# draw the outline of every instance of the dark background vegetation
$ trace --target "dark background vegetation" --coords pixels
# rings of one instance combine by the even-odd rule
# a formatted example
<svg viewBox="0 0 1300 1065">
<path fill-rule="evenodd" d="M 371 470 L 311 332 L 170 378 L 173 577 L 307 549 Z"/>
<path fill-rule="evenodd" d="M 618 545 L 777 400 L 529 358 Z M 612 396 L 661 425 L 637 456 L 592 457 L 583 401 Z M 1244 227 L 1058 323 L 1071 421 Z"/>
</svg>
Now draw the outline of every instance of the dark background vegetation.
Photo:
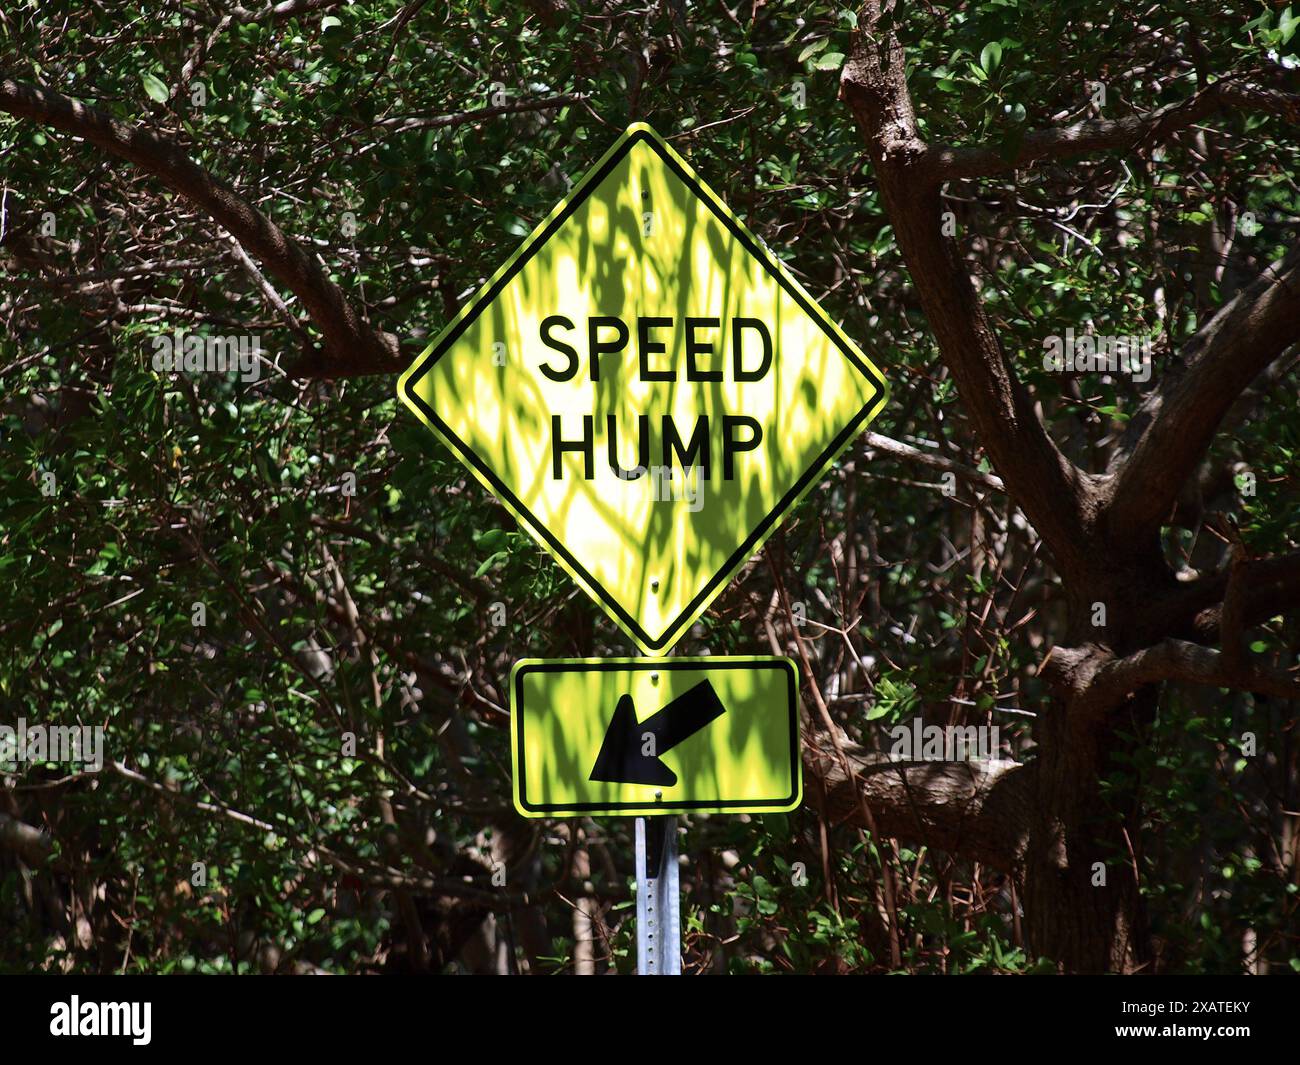
<svg viewBox="0 0 1300 1065">
<path fill-rule="evenodd" d="M 506 676 L 519 657 L 629 654 L 627 641 L 394 397 L 395 376 L 631 120 L 650 121 L 773 250 L 890 377 L 892 404 L 676 651 L 789 653 L 804 665 L 806 805 L 791 816 L 683 818 L 684 963 L 688 972 L 1288 972 L 1300 969 L 1300 736 L 1296 736 L 1297 476 L 1297 14 L 1282 4 L 1002 0 L 889 10 L 816 2 L 291 0 L 275 5 L 18 1 L 0 15 L 0 721 L 105 724 L 108 763 L 98 776 L 51 764 L 0 777 L 0 969 L 96 972 L 627 972 L 635 964 L 629 820 L 524 821 L 511 810 Z M 920 716 L 933 723 L 998 724 L 1003 742 L 997 764 L 879 770 L 890 724 Z M 153 372 L 151 337 L 175 329 L 259 336 L 270 361 L 258 383 Z M 1043 338 L 1066 330 L 1154 337 L 1153 379 L 1042 370 Z"/>
</svg>

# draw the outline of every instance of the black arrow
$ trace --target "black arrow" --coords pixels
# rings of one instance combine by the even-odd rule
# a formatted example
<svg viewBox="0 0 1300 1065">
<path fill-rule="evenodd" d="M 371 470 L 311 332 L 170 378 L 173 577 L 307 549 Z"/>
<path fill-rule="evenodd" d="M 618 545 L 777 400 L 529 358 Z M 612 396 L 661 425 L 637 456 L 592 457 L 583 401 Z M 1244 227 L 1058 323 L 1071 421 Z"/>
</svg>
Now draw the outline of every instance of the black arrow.
<svg viewBox="0 0 1300 1065">
<path fill-rule="evenodd" d="M 677 784 L 677 775 L 658 758 L 726 712 L 709 680 L 705 679 L 674 699 L 645 721 L 638 723 L 634 703 L 630 693 L 620 696 L 589 779 L 593 781 L 671 786 Z"/>
</svg>

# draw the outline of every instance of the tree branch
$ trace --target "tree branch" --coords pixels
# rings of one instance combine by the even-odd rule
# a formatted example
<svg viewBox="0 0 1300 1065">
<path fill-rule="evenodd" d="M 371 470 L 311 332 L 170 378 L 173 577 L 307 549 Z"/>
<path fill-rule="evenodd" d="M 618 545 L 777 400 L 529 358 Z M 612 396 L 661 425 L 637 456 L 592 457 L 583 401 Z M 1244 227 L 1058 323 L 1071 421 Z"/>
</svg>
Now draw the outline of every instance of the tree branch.
<svg viewBox="0 0 1300 1065">
<path fill-rule="evenodd" d="M 377 886 L 396 890 L 410 888 L 433 894 L 441 894 L 475 899 L 491 903 L 505 897 L 505 893 L 461 883 L 410 874 L 373 860 L 349 858 L 318 843 L 310 845 L 305 857 L 308 865 L 319 865 L 319 859 L 345 872 L 351 873 Z M 219 815 L 240 824 L 274 836 L 282 842 L 291 838 L 285 831 L 273 824 L 218 802 L 203 800 L 186 792 L 168 787 L 130 768 L 120 761 L 114 760 L 107 766 L 127 780 L 145 787 L 169 801 L 177 801 L 203 812 Z M 0 814 L 0 833 L 4 828 L 4 814 Z M 31 832 L 38 831 L 22 825 Z M 301 837 L 292 837 L 300 843 Z"/>
<path fill-rule="evenodd" d="M 1225 593 L 1221 610 L 1220 641 L 1222 664 L 1228 672 L 1237 672 L 1248 665 L 1244 635 L 1245 623 L 1244 564 L 1246 560 L 1243 544 L 1238 540 L 1231 545 Z"/>
<path fill-rule="evenodd" d="M 490 106 L 452 114 L 397 116 L 380 119 L 373 125 L 394 132 L 403 132 L 434 128 L 449 128 L 501 116 L 559 109 L 581 102 L 587 97 L 580 94 L 567 94 L 542 99 L 518 101 L 501 105 Z"/>
<path fill-rule="evenodd" d="M 243 22 L 258 22 L 292 18 L 307 14 L 340 6 L 348 0 L 282 0 L 282 2 L 269 4 L 256 11 L 237 5 L 230 9 L 230 14 Z"/>
<path fill-rule="evenodd" d="M 940 455 L 927 452 L 908 444 L 874 432 L 869 432 L 863 435 L 864 444 L 869 448 L 905 460 L 953 474 L 971 483 L 997 491 L 1006 491 L 1001 478 L 965 464 L 957 462 Z"/>
<path fill-rule="evenodd" d="M 1011 496 L 1037 529 L 1058 568 L 1066 578 L 1086 573 L 1091 565 L 1083 548 L 1094 508 L 1095 480 L 1073 465 L 1059 450 L 1037 418 L 1030 395 L 1014 373 L 954 242 L 943 237 L 939 185 L 925 171 L 926 146 L 919 134 L 905 75 L 905 55 L 888 24 L 893 4 L 867 3 L 841 77 L 841 93 L 858 123 L 875 166 L 880 189 L 899 246 L 944 361 L 950 369 L 981 442 Z"/>
<path fill-rule="evenodd" d="M 1073 698 L 1073 710 L 1082 718 L 1097 718 L 1123 703 L 1130 694 L 1147 685 L 1165 682 L 1180 682 L 1244 690 L 1288 700 L 1300 700 L 1300 676 L 1243 662 L 1235 666 L 1218 651 L 1198 644 L 1176 639 L 1167 639 L 1122 658 L 1114 658 L 1106 649 L 1093 645 L 1076 648 L 1054 648 L 1039 670 L 1058 690 L 1063 689 Z"/>
<path fill-rule="evenodd" d="M 377 330 L 364 321 L 338 287 L 329 280 L 321 266 L 253 204 L 191 160 L 177 145 L 156 133 L 123 122 L 61 94 L 5 78 L 0 81 L 0 110 L 68 132 L 136 165 L 209 214 L 277 279 L 297 296 L 323 337 L 322 349 L 309 353 L 292 371 L 296 376 L 338 377 L 397 372 L 406 367 L 395 336 Z"/>
<path fill-rule="evenodd" d="M 1210 445 L 1220 423 L 1238 397 L 1265 368 L 1300 340 L 1300 250 L 1299 246 L 1264 271 L 1217 312 L 1183 347 L 1183 367 L 1166 371 L 1159 385 L 1136 412 L 1112 461 L 1113 478 L 1106 507 L 1109 531 L 1116 540 L 1129 542 L 1157 530 L 1171 516 L 1179 492 Z"/>
<path fill-rule="evenodd" d="M 18 854 L 29 864 L 35 866 L 43 865 L 52 852 L 52 844 L 50 838 L 42 831 L 0 811 L 0 847 L 11 850 Z"/>
<path fill-rule="evenodd" d="M 1174 507 L 1178 492 L 1209 445 L 1223 417 L 1255 377 L 1300 338 L 1300 248 L 1265 271 L 1216 314 L 1184 348 L 1184 371 L 1168 373 L 1134 418 L 1108 473 L 1115 475 L 1103 498 L 1109 535 L 1115 540 L 1133 542 L 1158 528 Z M 1300 94 L 1271 89 L 1230 78 L 1205 87 L 1188 98 L 1147 113 L 1114 120 L 1090 120 L 1063 128 L 1027 133 L 1014 157 L 1007 159 L 998 148 L 927 147 L 913 134 L 907 169 L 931 183 L 1008 173 L 1043 158 L 1060 159 L 1090 151 L 1130 149 L 1159 142 L 1223 109 L 1250 110 L 1300 122 Z M 854 53 L 868 77 L 845 65 L 845 83 L 889 84 L 870 64 L 878 46 L 859 43 Z M 892 107 L 890 120 L 874 119 L 875 132 L 914 129 L 910 100 L 905 107 Z M 1018 480 L 995 459 L 1019 500 Z M 907 93 L 901 72 L 894 76 L 894 96 Z M 908 259 L 914 279 L 926 268 Z M 871 108 L 871 92 L 860 93 L 864 107 Z M 1052 535 L 1040 526 L 1049 547 L 1055 549 Z M 894 133 L 895 142 L 907 143 L 906 135 Z M 881 4 L 869 25 L 874 32 Z M 955 283 L 968 290 L 964 274 Z"/>
<path fill-rule="evenodd" d="M 861 824 L 861 806 L 852 777 L 856 776 L 860 794 L 873 815 L 877 831 L 885 836 L 907 839 L 1010 872 L 1019 867 L 1029 832 L 1029 815 L 1033 808 L 1030 767 L 1011 762 L 898 762 L 885 755 L 842 741 L 841 746 L 852 771 L 848 776 L 837 754 L 820 732 L 806 743 L 804 758 L 805 769 L 819 784 L 808 791 L 831 822 Z"/>
<path fill-rule="evenodd" d="M 1300 122 L 1300 94 L 1283 92 L 1233 80 L 1215 82 L 1186 99 L 1143 114 L 1111 120 L 1088 120 L 1065 127 L 1027 132 L 1014 156 L 1007 158 L 999 148 L 983 146 L 957 147 L 936 146 L 928 152 L 925 164 L 937 181 L 987 177 L 1012 173 L 1042 159 L 1058 160 L 1093 151 L 1137 149 L 1166 141 L 1174 134 L 1224 109 L 1246 110 L 1274 114 L 1292 122 Z"/>
<path fill-rule="evenodd" d="M 1237 581 L 1240 586 L 1239 624 L 1244 628 L 1300 607 L 1300 551 L 1267 558 L 1247 560 L 1241 563 Z M 1222 639 L 1221 630 L 1228 592 L 1229 572 L 1225 571 L 1189 588 L 1186 601 L 1193 609 L 1182 611 L 1183 617 L 1191 616 L 1188 632 L 1198 638 L 1210 642 Z"/>
</svg>

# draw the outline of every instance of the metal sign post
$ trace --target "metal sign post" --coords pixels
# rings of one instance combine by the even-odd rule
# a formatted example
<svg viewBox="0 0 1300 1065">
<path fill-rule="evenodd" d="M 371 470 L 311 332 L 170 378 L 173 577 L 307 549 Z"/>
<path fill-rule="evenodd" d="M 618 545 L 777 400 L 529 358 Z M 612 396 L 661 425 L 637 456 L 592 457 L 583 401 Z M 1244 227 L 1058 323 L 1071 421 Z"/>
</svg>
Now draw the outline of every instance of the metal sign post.
<svg viewBox="0 0 1300 1065">
<path fill-rule="evenodd" d="M 638 975 L 681 975 L 681 965 L 679 868 L 677 858 L 677 818 L 673 816 L 636 817 L 635 825 L 636 845 Z"/>
</svg>

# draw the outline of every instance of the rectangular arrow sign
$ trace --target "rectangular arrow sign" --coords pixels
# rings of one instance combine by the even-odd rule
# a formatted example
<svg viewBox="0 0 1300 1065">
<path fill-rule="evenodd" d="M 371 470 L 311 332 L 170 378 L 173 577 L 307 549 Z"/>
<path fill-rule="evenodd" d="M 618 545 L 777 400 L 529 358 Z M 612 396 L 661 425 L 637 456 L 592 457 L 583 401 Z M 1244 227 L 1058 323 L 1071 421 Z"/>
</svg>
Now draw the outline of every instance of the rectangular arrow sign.
<svg viewBox="0 0 1300 1065">
<path fill-rule="evenodd" d="M 796 808 L 801 800 L 798 681 L 796 665 L 788 658 L 715 656 L 698 658 L 525 660 L 515 664 L 511 679 L 514 804 L 525 817 L 694 813 L 782 812 Z"/>
</svg>

